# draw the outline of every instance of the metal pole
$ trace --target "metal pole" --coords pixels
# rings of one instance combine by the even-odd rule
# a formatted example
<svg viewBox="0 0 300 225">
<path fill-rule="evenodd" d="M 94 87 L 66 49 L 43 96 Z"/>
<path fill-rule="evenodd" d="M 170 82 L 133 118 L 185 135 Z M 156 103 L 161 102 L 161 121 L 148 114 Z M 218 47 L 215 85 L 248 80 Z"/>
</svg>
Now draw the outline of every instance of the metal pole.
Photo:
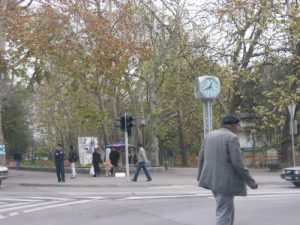
<svg viewBox="0 0 300 225">
<path fill-rule="evenodd" d="M 125 120 L 125 133 L 124 131 L 125 139 L 125 155 L 126 171 L 126 177 L 129 182 L 129 163 L 128 154 L 129 156 L 128 151 L 128 140 L 127 125 L 127 117 L 126 113 L 124 114 Z"/>
<path fill-rule="evenodd" d="M 292 141 L 292 150 L 293 162 L 293 166 L 296 166 L 295 154 L 294 139 L 294 127 L 293 123 L 294 119 L 294 116 L 291 115 L 290 128 L 291 137 Z"/>
<path fill-rule="evenodd" d="M 213 128 L 212 121 L 212 101 L 208 100 L 207 100 L 202 103 L 204 103 L 203 112 L 204 129 L 204 136 L 206 136 L 206 134 L 210 132 Z"/>
<path fill-rule="evenodd" d="M 125 149 L 126 165 L 126 177 L 129 182 L 129 160 L 128 155 L 129 157 L 128 150 L 128 134 L 126 129 L 125 132 Z"/>
<path fill-rule="evenodd" d="M 292 146 L 293 160 L 293 165 L 296 166 L 295 157 L 295 153 L 294 140 L 294 134 L 292 134 Z"/>
<path fill-rule="evenodd" d="M 296 164 L 295 159 L 295 155 L 294 138 L 294 126 L 293 121 L 294 123 L 294 117 L 296 108 L 296 104 L 294 103 L 292 103 L 292 104 L 288 106 L 288 108 L 290 115 L 290 132 L 292 140 L 292 151 L 293 159 L 293 163 L 294 167 Z"/>
</svg>

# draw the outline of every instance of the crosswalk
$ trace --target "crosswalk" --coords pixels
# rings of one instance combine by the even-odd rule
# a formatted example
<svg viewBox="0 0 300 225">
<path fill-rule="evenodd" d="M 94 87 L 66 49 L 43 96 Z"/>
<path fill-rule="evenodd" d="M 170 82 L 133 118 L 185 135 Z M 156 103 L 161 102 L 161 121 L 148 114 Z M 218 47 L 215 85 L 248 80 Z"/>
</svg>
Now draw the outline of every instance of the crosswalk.
<svg viewBox="0 0 300 225">
<path fill-rule="evenodd" d="M 6 218 L 43 210 L 47 210 L 60 207 L 67 206 L 71 206 L 88 203 L 101 200 L 129 201 L 133 200 L 147 200 L 164 199 L 187 198 L 213 198 L 211 192 L 200 192 L 172 193 L 159 193 L 155 192 L 141 193 L 128 194 L 116 193 L 111 193 L 111 195 L 105 195 L 97 196 L 86 193 L 81 193 L 78 198 L 78 193 L 74 193 L 74 195 L 61 195 L 64 197 L 31 196 L 25 197 L 10 196 L 12 197 L 0 197 L 0 220 Z M 236 201 L 247 201 L 251 200 L 256 201 L 264 201 L 280 199 L 280 198 L 285 199 L 294 198 L 300 196 L 300 189 L 290 189 L 292 190 L 276 191 L 251 191 L 247 197 L 236 197 Z"/>
<path fill-rule="evenodd" d="M 33 212 L 37 211 L 66 206 L 82 204 L 90 202 L 96 200 L 100 200 L 104 198 L 100 197 L 90 197 L 80 198 L 58 197 L 46 197 L 35 196 L 31 197 L 21 197 L 23 198 L 15 197 L 0 197 L 0 220 L 5 218 Z"/>
</svg>

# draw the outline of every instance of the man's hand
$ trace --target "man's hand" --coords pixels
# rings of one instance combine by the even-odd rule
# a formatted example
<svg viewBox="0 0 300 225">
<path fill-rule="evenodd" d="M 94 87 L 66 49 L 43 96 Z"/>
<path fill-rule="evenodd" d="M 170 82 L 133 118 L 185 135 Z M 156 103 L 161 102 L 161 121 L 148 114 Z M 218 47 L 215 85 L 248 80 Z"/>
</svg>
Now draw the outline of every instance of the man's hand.
<svg viewBox="0 0 300 225">
<path fill-rule="evenodd" d="M 258 184 L 256 183 L 253 184 L 249 187 L 252 189 L 257 189 L 258 188 Z"/>
</svg>

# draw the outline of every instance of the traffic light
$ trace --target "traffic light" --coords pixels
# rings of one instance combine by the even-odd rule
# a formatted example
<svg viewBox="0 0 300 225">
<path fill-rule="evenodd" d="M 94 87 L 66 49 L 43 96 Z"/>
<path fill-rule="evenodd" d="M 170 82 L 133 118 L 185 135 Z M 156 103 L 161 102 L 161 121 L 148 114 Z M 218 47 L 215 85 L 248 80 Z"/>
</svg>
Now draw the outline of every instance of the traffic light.
<svg viewBox="0 0 300 225">
<path fill-rule="evenodd" d="M 120 119 L 120 127 L 122 131 L 125 131 L 126 127 L 126 117 L 124 116 L 123 115 Z"/>
<path fill-rule="evenodd" d="M 120 122 L 120 125 L 119 126 L 122 131 L 127 131 L 129 137 L 131 135 L 131 131 L 133 126 L 134 126 L 133 122 L 134 120 L 132 116 L 128 116 L 125 114 L 126 115 L 119 117 L 121 118 L 115 119 Z"/>
<path fill-rule="evenodd" d="M 125 131 L 126 127 L 126 120 L 125 116 L 121 116 L 121 117 L 115 120 L 119 121 L 120 125 L 117 126 L 121 128 L 120 129 L 123 131 Z"/>
<path fill-rule="evenodd" d="M 133 126 L 133 120 L 134 120 L 132 116 L 128 116 L 127 118 L 126 116 L 126 129 L 129 137 L 131 135 L 131 131 Z"/>
</svg>

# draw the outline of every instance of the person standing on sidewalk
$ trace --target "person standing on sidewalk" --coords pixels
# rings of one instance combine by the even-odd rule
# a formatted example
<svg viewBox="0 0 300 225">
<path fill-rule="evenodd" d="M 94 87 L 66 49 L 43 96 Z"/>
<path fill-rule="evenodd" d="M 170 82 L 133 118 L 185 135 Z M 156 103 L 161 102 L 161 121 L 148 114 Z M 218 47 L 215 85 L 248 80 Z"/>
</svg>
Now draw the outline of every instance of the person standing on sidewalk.
<svg viewBox="0 0 300 225">
<path fill-rule="evenodd" d="M 115 149 L 113 147 L 109 155 L 109 158 L 111 161 L 112 166 L 110 171 L 111 175 L 111 176 L 115 176 L 116 169 L 118 168 L 118 162 L 120 157 L 120 153 Z"/>
<path fill-rule="evenodd" d="M 21 166 L 22 154 L 18 151 L 14 153 L 13 157 L 16 163 L 16 169 L 19 170 Z"/>
<path fill-rule="evenodd" d="M 99 165 L 102 161 L 101 159 L 101 155 L 99 153 L 99 148 L 97 148 L 99 147 L 95 148 L 92 156 L 92 162 L 94 169 L 95 174 L 94 175 L 93 177 L 96 177 L 100 175 L 100 169 Z"/>
<path fill-rule="evenodd" d="M 65 156 L 64 150 L 62 144 L 57 144 L 57 149 L 55 151 L 55 159 L 56 171 L 58 182 L 65 182 L 65 178 L 64 161 L 64 154 Z"/>
<path fill-rule="evenodd" d="M 247 194 L 246 184 L 253 189 L 257 189 L 258 185 L 252 177 L 244 164 L 240 148 L 239 140 L 236 134 L 240 128 L 240 118 L 235 115 L 227 115 L 222 120 L 222 127 L 218 130 L 210 132 L 207 134 L 203 142 L 202 147 L 199 153 L 199 163 L 197 180 L 199 181 L 199 186 L 211 190 L 216 201 L 216 225 L 234 225 L 234 196 L 246 196 Z"/>
<path fill-rule="evenodd" d="M 74 145 L 70 145 L 69 159 L 71 171 L 72 175 L 71 174 L 71 179 L 73 179 L 77 177 L 76 168 L 76 163 L 78 160 L 78 155 L 73 146 Z"/>
<path fill-rule="evenodd" d="M 146 156 L 145 149 L 144 149 L 142 144 L 140 142 L 138 145 L 139 149 L 138 156 L 138 163 L 134 177 L 132 180 L 132 181 L 136 182 L 138 178 L 141 169 L 145 170 L 144 171 L 145 176 L 146 174 L 147 180 L 147 181 L 151 181 L 152 179 L 150 175 L 146 166 L 147 163 L 148 165 L 148 161 Z"/>
</svg>

